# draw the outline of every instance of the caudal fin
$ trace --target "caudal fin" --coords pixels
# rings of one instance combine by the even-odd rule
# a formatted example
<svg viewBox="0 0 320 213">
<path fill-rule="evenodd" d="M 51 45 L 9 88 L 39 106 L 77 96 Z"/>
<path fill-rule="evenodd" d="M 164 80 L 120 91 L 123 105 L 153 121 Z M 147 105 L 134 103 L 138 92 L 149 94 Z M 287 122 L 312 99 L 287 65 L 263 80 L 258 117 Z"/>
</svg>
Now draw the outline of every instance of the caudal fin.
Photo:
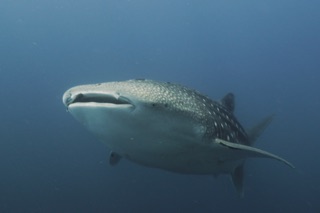
<svg viewBox="0 0 320 213">
<path fill-rule="evenodd" d="M 271 122 L 273 120 L 274 114 L 273 114 L 271 115 L 270 115 L 265 118 L 260 122 L 256 125 L 251 128 L 252 129 L 247 130 L 247 132 L 249 139 L 249 145 L 252 146 L 257 139 L 267 127 Z"/>
<path fill-rule="evenodd" d="M 295 168 L 291 163 L 284 159 L 278 156 L 260 149 L 245 145 L 230 142 L 219 139 L 215 139 L 215 144 L 220 146 L 220 152 L 223 153 L 226 162 L 234 161 L 236 160 L 250 158 L 269 158 L 277 160 L 284 163 L 285 164 L 292 168 Z M 230 172 L 232 179 L 232 181 L 240 197 L 243 197 L 243 184 L 244 174 L 243 170 L 244 164 L 244 160 L 241 164 L 234 168 L 235 169 L 231 172 Z"/>
</svg>

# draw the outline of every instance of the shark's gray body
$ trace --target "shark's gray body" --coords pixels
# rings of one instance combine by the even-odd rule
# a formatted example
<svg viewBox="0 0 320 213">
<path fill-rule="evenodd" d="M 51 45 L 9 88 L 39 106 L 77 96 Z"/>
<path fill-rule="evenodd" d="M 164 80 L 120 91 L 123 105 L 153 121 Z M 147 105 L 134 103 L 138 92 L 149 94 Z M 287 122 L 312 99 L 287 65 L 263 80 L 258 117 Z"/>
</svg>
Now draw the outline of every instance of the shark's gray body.
<svg viewBox="0 0 320 213">
<path fill-rule="evenodd" d="M 77 86 L 66 91 L 63 97 L 63 101 L 71 114 L 91 131 L 113 151 L 110 156 L 110 163 L 115 165 L 122 156 L 141 165 L 158 168 L 180 173 L 214 175 L 224 173 L 232 175 L 234 183 L 238 191 L 242 193 L 243 164 L 247 157 L 265 157 L 277 159 L 292 167 L 290 163 L 279 157 L 251 146 L 253 142 L 272 119 L 267 118 L 254 128 L 253 133 L 247 134 L 233 114 L 234 106 L 234 95 L 230 93 L 220 101 L 214 101 L 196 91 L 176 84 L 146 80 L 130 80 L 121 82 L 114 82 Z"/>
</svg>

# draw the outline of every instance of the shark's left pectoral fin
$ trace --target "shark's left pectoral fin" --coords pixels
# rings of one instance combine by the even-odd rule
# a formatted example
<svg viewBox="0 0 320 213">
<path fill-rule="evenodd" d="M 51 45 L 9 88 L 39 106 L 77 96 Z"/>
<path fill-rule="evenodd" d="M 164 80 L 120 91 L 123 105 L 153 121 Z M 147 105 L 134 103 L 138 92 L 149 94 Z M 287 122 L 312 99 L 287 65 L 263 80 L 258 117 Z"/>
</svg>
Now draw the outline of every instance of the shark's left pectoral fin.
<svg viewBox="0 0 320 213">
<path fill-rule="evenodd" d="M 236 158 L 246 158 L 253 157 L 270 158 L 275 159 L 284 163 L 292 168 L 295 168 L 291 163 L 284 159 L 276 155 L 270 153 L 263 150 L 248 146 L 240 144 L 233 143 L 219 139 L 215 139 L 215 143 L 225 147 L 229 149 L 234 152 L 233 155 Z"/>
<path fill-rule="evenodd" d="M 109 164 L 112 166 L 117 165 L 121 159 L 121 156 L 118 154 L 112 151 L 110 153 L 109 160 Z"/>
</svg>

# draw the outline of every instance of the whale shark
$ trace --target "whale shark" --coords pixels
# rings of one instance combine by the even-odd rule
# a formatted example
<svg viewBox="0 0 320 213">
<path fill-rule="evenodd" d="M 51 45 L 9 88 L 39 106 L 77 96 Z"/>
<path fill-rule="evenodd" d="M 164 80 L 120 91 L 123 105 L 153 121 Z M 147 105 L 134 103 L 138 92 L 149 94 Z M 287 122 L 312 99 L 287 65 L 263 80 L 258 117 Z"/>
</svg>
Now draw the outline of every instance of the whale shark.
<svg viewBox="0 0 320 213">
<path fill-rule="evenodd" d="M 234 93 L 229 93 L 219 100 L 213 100 L 197 91 L 179 84 L 143 79 L 136 79 L 125 81 L 119 81 L 75 86 L 69 89 L 63 94 L 63 103 L 74 118 L 82 124 L 100 140 L 111 149 L 109 160 L 110 165 L 116 165 L 123 158 L 144 166 L 185 174 L 212 175 L 229 174 L 233 183 L 239 195 L 243 196 L 244 165 L 247 158 L 269 158 L 277 160 L 293 168 L 292 164 L 283 158 L 263 150 L 253 147 L 254 143 L 271 121 L 274 115 L 268 116 L 250 130 L 245 130 L 234 115 L 235 103 Z"/>
</svg>

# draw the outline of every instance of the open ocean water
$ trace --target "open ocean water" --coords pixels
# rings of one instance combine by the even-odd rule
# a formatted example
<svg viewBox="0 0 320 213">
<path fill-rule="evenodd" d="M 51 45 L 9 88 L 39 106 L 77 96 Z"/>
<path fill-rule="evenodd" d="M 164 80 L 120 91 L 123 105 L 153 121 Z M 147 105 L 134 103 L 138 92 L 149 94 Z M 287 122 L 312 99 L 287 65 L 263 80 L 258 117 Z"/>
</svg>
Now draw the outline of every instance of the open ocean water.
<svg viewBox="0 0 320 213">
<path fill-rule="evenodd" d="M 276 0 L 267 1 L 174 0 L 1 0 L 0 5 L 0 173 L 0 213 L 123 212 L 199 212 L 320 213 L 320 142 L 319 138 L 320 116 L 320 1 Z M 267 115 L 275 113 L 276 117 L 255 145 L 283 157 L 295 165 L 297 169 L 292 169 L 276 161 L 268 159 L 248 159 L 245 168 L 245 196 L 241 199 L 237 196 L 229 177 L 223 175 L 216 178 L 209 176 L 181 175 L 143 167 L 123 159 L 116 168 L 108 165 L 107 160 L 109 150 L 67 113 L 61 99 L 65 90 L 75 85 L 128 79 L 143 78 L 179 83 L 198 90 L 214 99 L 219 99 L 229 92 L 236 93 L 236 115 L 244 127 L 250 127 Z"/>
</svg>

